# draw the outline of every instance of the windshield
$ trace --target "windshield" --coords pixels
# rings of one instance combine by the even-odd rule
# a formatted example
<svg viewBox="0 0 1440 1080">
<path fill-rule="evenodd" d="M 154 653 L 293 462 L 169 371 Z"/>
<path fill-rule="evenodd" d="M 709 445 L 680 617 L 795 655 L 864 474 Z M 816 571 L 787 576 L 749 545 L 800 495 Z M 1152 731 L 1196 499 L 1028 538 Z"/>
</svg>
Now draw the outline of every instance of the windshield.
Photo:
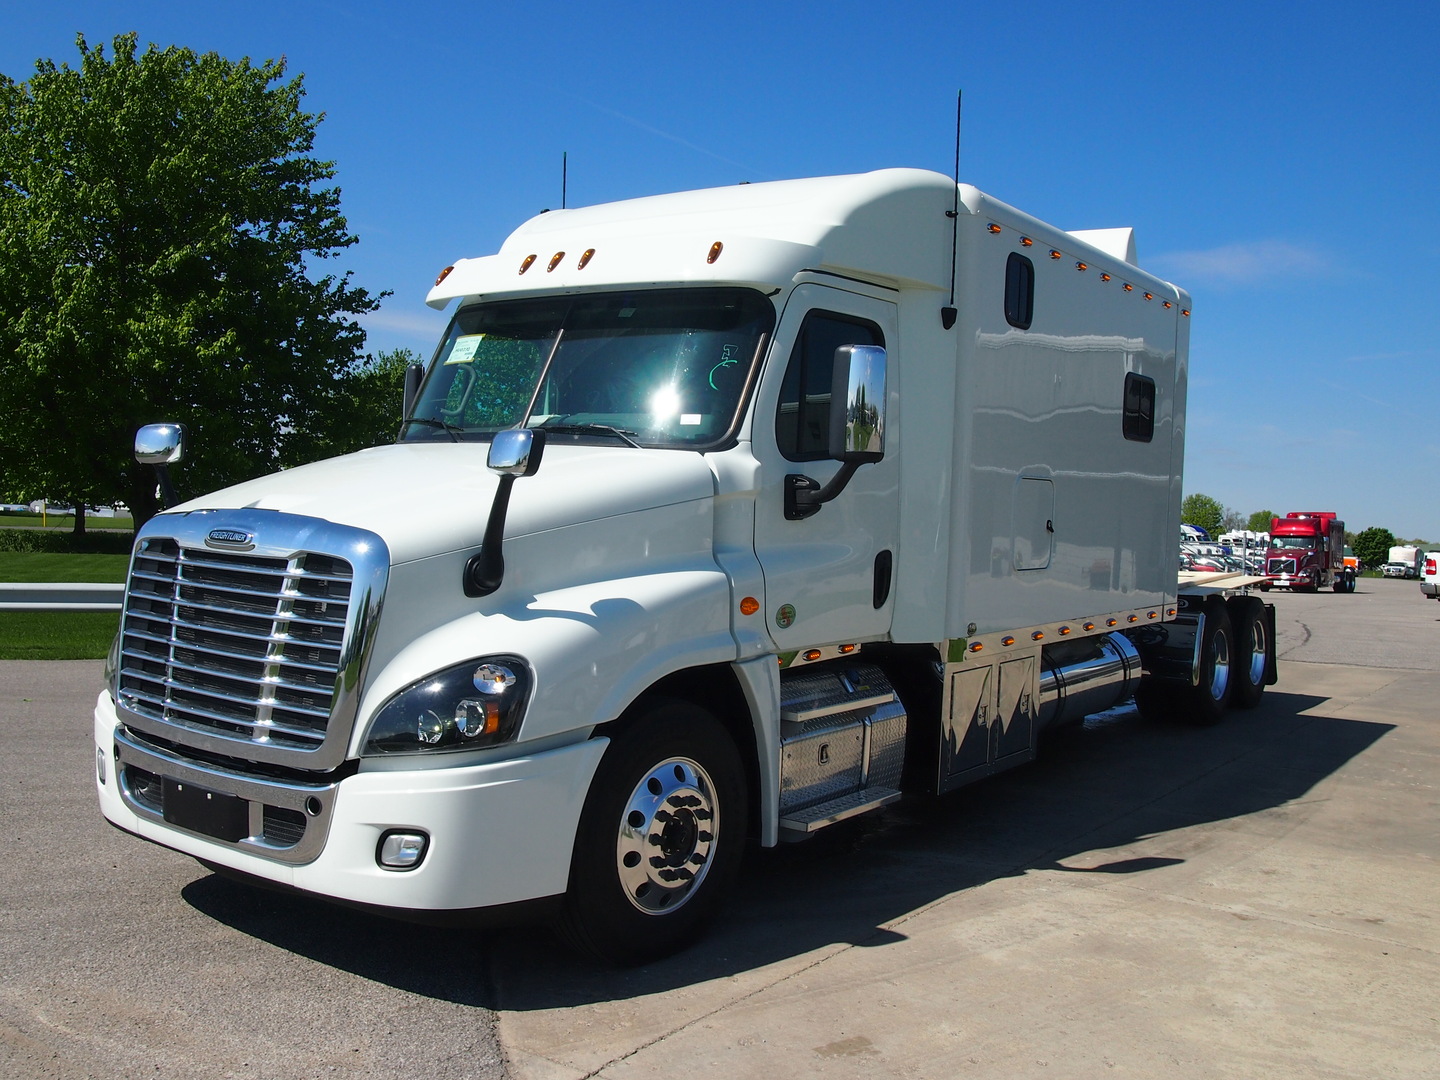
<svg viewBox="0 0 1440 1080">
<path fill-rule="evenodd" d="M 401 434 L 402 441 L 490 438 L 496 431 L 521 424 L 584 440 L 617 441 L 648 447 L 708 449 L 733 439 L 760 354 L 775 320 L 772 304 L 757 292 L 739 288 L 692 288 L 508 300 L 470 306 L 458 311 L 423 381 L 414 409 Z"/>
<path fill-rule="evenodd" d="M 1318 542 L 1314 536 L 1307 537 L 1299 536 L 1295 537 L 1273 537 L 1270 545 L 1272 549 L 1299 550 L 1310 550 L 1315 548 Z"/>
</svg>

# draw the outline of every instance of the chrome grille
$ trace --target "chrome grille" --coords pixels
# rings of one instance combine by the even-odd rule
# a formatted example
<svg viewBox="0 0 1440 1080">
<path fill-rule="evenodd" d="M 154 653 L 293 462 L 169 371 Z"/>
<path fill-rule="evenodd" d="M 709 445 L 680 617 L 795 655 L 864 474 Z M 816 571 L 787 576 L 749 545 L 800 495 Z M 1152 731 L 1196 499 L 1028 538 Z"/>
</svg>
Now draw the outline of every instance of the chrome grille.
<svg viewBox="0 0 1440 1080">
<path fill-rule="evenodd" d="M 1294 575 L 1296 571 L 1296 559 L 1292 557 L 1278 557 L 1270 559 L 1267 565 L 1267 573 L 1272 576 L 1285 575 Z"/>
<path fill-rule="evenodd" d="M 122 623 L 122 653 L 117 689 L 119 705 L 132 713 L 184 729 L 291 750 L 314 751 L 326 738 L 349 625 L 353 571 L 347 559 L 307 550 L 283 557 L 216 551 L 165 537 L 149 537 L 137 544 Z"/>
</svg>

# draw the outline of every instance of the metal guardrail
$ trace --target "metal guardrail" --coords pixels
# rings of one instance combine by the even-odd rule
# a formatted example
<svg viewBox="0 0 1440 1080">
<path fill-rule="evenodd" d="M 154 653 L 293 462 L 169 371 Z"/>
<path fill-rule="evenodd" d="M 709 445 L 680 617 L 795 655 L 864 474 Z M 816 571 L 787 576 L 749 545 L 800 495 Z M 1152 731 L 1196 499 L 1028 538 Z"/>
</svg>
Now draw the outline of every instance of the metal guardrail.
<svg viewBox="0 0 1440 1080">
<path fill-rule="evenodd" d="M 72 582 L 68 583 L 0 583 L 0 611 L 36 611 L 57 610 L 80 611 L 120 611 L 125 587 L 123 583 L 101 583 Z"/>
</svg>

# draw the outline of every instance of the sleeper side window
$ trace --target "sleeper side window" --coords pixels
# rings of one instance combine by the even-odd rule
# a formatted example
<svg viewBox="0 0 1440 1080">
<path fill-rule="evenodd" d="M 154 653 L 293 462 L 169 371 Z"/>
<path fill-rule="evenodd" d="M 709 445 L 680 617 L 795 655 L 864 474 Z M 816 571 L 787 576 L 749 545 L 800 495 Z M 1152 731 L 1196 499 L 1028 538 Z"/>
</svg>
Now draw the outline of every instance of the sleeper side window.
<svg viewBox="0 0 1440 1080">
<path fill-rule="evenodd" d="M 1019 329 L 1029 329 L 1033 319 L 1034 285 L 1034 266 L 1027 257 L 1016 252 L 1011 252 L 1007 260 L 1005 290 L 1005 316 L 1008 323 Z"/>
<path fill-rule="evenodd" d="M 1152 440 L 1154 429 L 1155 385 L 1154 379 L 1131 373 L 1126 375 L 1124 387 L 1123 434 L 1126 440 L 1148 442 Z"/>
<path fill-rule="evenodd" d="M 880 327 L 869 321 L 828 312 L 812 311 L 806 317 L 795 343 L 782 383 L 776 419 L 777 445 L 785 458 L 794 461 L 822 460 L 828 457 L 828 436 L 832 374 L 836 348 L 847 345 L 885 345 Z"/>
</svg>

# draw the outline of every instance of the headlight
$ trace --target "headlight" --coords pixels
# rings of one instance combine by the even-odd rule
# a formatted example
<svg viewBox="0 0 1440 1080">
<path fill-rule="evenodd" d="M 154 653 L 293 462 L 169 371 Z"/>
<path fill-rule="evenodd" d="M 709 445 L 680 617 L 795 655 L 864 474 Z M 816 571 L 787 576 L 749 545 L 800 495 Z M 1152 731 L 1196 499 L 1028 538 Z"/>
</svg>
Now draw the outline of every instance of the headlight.
<svg viewBox="0 0 1440 1080">
<path fill-rule="evenodd" d="M 363 749 L 365 754 L 388 754 L 463 750 L 498 744 L 512 738 L 522 716 L 531 681 L 528 666 L 515 657 L 485 657 L 448 668 L 406 687 L 387 701 L 373 720 Z"/>
</svg>

